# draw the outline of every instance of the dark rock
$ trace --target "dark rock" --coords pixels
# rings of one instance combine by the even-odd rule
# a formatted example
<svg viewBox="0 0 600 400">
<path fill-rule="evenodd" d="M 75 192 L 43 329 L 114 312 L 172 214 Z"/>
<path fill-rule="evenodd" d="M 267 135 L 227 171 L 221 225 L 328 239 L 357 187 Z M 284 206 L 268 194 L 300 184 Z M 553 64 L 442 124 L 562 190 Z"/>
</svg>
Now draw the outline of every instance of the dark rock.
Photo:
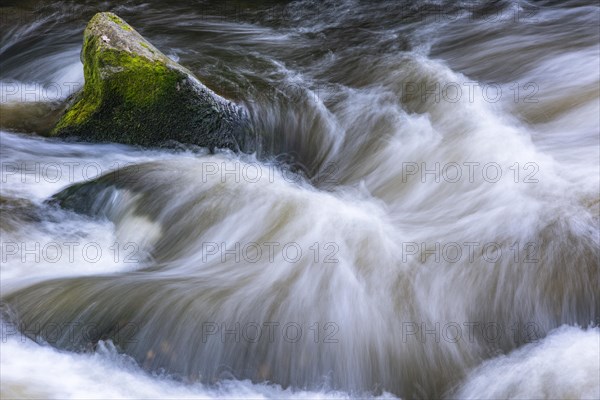
<svg viewBox="0 0 600 400">
<path fill-rule="evenodd" d="M 82 56 L 84 67 L 85 84 L 83 90 L 75 96 L 50 135 L 59 137 L 76 136 L 83 140 L 116 142 L 149 146 L 162 145 L 171 141 L 213 148 L 220 147 L 240 150 L 240 144 L 249 128 L 249 121 L 245 111 L 233 103 L 216 94 L 200 82 L 190 71 L 169 59 L 120 18 L 111 12 L 97 13 L 90 21 L 85 29 Z"/>
</svg>

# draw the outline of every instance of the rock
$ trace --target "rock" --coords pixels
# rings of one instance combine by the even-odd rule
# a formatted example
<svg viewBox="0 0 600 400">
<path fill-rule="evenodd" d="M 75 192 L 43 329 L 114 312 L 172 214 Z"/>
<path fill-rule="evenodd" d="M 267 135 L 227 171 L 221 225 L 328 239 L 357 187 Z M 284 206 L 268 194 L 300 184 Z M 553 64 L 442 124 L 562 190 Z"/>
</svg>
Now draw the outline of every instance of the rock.
<svg viewBox="0 0 600 400">
<path fill-rule="evenodd" d="M 88 24 L 84 33 L 84 42 L 81 56 L 84 67 L 85 84 L 83 90 L 75 95 L 67 109 L 52 131 L 51 136 L 65 137 L 74 136 L 84 140 L 116 142 L 149 146 L 163 145 L 173 141 L 212 148 L 219 147 L 239 150 L 250 124 L 246 113 L 242 108 L 216 94 L 205 86 L 188 70 L 168 58 L 119 17 L 113 13 L 103 12 L 95 15 Z"/>
<path fill-rule="evenodd" d="M 50 102 L 7 102 L 0 105 L 0 128 L 7 130 L 25 133 L 35 133 L 43 135 L 48 135 L 56 124 L 65 110 L 65 106 L 64 102 L 58 101 Z"/>
<path fill-rule="evenodd" d="M 0 232 L 4 232 L 6 233 L 16 231 L 25 224 L 35 222 L 41 221 L 39 209 L 33 203 L 28 200 L 3 196 L 0 196 Z"/>
</svg>

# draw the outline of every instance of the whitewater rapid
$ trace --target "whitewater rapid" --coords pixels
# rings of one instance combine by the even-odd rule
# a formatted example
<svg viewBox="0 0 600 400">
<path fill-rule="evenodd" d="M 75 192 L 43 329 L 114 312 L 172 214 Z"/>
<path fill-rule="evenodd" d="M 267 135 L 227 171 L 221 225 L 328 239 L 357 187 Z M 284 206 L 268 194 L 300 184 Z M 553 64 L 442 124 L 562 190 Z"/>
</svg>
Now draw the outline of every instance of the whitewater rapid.
<svg viewBox="0 0 600 400">
<path fill-rule="evenodd" d="M 478 18 L 472 6 L 455 6 L 456 19 L 422 18 L 424 11 L 399 2 L 370 6 L 360 2 L 323 3 L 304 1 L 273 7 L 270 15 L 256 8 L 247 15 L 197 16 L 195 8 L 178 2 L 166 17 L 156 4 L 118 6 L 116 11 L 165 52 L 247 107 L 260 135 L 248 155 L 185 146 L 175 149 L 144 149 L 120 145 L 45 139 L 13 128 L 0 131 L 2 166 L 1 205 L 2 397 L 67 398 L 243 398 L 336 398 L 373 396 L 411 398 L 600 398 L 598 317 L 600 168 L 597 5 L 578 4 L 532 7 L 528 2 L 503 3 L 501 18 Z M 91 4 L 62 13 L 66 28 L 57 30 L 51 17 L 11 27 L 12 37 L 3 39 L 2 113 L 39 121 L 39 115 L 69 94 L 66 89 L 56 98 L 44 98 L 52 81 L 68 89 L 84 83 L 78 56 L 80 33 Z M 61 42 L 54 48 L 29 42 L 40 31 Z M 387 17 L 401 12 L 405 19 Z"/>
</svg>

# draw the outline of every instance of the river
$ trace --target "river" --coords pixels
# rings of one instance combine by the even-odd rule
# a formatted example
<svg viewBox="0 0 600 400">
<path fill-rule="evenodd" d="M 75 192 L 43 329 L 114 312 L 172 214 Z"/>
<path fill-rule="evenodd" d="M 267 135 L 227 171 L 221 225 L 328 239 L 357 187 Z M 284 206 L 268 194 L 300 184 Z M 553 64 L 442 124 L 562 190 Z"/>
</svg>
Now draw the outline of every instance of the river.
<svg viewBox="0 0 600 400">
<path fill-rule="evenodd" d="M 0 192 L 2 335 L 0 368 L 2 398 L 456 398 L 600 398 L 599 208 L 600 204 L 600 7 L 594 1 L 312 1 L 58 1 L 50 3 L 28 0 L 3 2 L 0 53 L 2 182 Z M 183 145 L 152 149 L 107 143 L 42 138 L 61 103 L 84 84 L 80 53 L 84 26 L 97 11 L 115 12 L 172 59 L 192 70 L 209 88 L 247 108 L 257 132 L 245 154 Z M 84 184 L 60 206 L 54 195 L 73 184 Z"/>
</svg>

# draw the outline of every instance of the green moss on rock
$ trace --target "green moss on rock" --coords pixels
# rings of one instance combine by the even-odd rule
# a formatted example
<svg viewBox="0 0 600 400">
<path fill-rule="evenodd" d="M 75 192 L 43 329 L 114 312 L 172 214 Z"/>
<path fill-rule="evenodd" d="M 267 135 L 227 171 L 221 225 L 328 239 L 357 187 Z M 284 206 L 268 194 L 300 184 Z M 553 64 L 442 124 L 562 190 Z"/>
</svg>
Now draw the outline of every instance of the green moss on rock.
<svg viewBox="0 0 600 400">
<path fill-rule="evenodd" d="M 83 90 L 74 99 L 51 133 L 55 136 L 75 136 L 85 140 L 117 142 L 153 146 L 173 141 L 211 147 L 226 147 L 237 150 L 249 125 L 245 112 L 233 103 L 217 95 L 205 86 L 186 69 L 168 58 L 148 42 L 124 21 L 112 13 L 99 13 L 92 18 L 85 30 L 82 54 L 85 82 Z"/>
<path fill-rule="evenodd" d="M 128 31 L 133 29 L 119 17 L 116 15 L 111 13 L 107 13 L 107 17 L 119 25 L 122 29 L 126 30 Z"/>
</svg>

